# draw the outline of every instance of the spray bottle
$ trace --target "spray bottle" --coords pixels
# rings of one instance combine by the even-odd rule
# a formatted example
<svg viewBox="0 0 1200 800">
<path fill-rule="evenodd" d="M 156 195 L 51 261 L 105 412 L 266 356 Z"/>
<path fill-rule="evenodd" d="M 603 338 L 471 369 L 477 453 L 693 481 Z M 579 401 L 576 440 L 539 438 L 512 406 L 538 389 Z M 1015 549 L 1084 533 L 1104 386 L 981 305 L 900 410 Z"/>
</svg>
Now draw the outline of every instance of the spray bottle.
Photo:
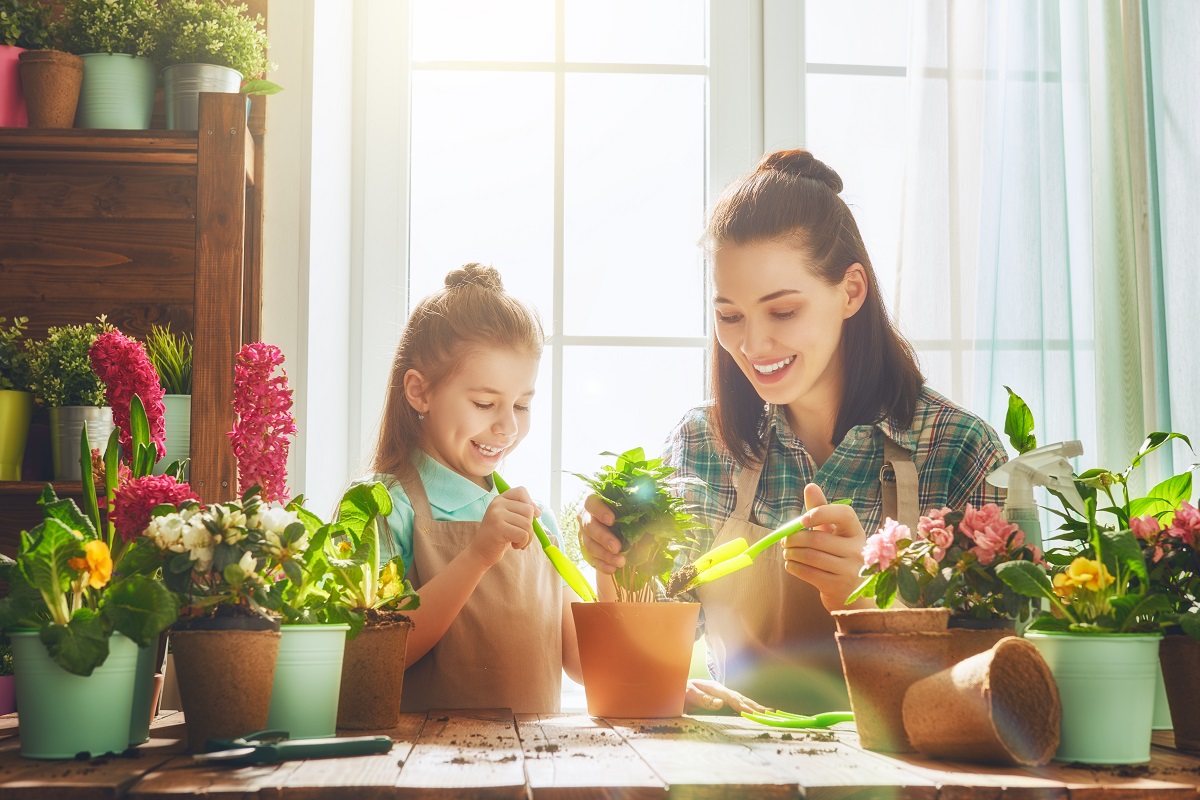
<svg viewBox="0 0 1200 800">
<path fill-rule="evenodd" d="M 1043 542 L 1038 509 L 1033 497 L 1033 486 L 1042 485 L 1058 491 L 1077 512 L 1084 514 L 1084 503 L 1074 484 L 1074 471 L 1067 459 L 1082 455 L 1083 447 L 1079 439 L 1048 445 L 1030 450 L 1011 460 L 988 475 L 987 482 L 994 486 L 1007 489 L 1007 498 L 1004 508 L 1004 519 L 1017 525 L 1025 534 L 1025 542 L 1042 548 Z"/>
</svg>

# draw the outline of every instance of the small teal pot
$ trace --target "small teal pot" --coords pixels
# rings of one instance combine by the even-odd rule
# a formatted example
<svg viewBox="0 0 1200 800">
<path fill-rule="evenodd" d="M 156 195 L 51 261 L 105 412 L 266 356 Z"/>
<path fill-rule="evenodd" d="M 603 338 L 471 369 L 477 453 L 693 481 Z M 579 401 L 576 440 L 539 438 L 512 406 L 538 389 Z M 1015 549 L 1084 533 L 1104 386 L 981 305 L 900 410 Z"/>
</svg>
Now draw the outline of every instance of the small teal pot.
<svg viewBox="0 0 1200 800">
<path fill-rule="evenodd" d="M 284 625 L 280 627 L 281 637 L 267 722 L 267 729 L 287 731 L 291 738 L 318 738 L 335 736 L 346 635 L 350 627 L 346 624 L 323 625 Z"/>
<path fill-rule="evenodd" d="M 77 113 L 77 127 L 92 129 L 148 129 L 150 125 L 157 74 L 154 63 L 146 59 L 123 54 L 90 53 L 82 55 L 84 66 L 82 84 Z"/>
<path fill-rule="evenodd" d="M 43 759 L 73 759 L 83 752 L 92 756 L 124 752 L 129 745 L 131 707 L 133 702 L 137 647 L 132 640 L 118 633 L 109 638 L 109 656 L 87 678 L 64 671 L 50 658 L 36 631 L 15 631 L 9 634 L 12 642 L 20 732 L 20 750 L 23 757 Z"/>
<path fill-rule="evenodd" d="M 1126 634 L 1100 635 L 1048 632 L 1026 632 L 1025 637 L 1037 647 L 1053 674 L 1058 687 L 1062 705 L 1061 741 L 1055 760 L 1095 764 L 1133 764 L 1149 762 L 1156 679 L 1159 668 L 1160 634 Z"/>
<path fill-rule="evenodd" d="M 141 744 L 149 740 L 149 730 L 154 712 L 155 696 L 155 673 L 157 668 L 158 641 L 146 647 L 138 647 L 135 671 L 134 693 L 132 702 L 129 729 L 129 745 Z"/>
<path fill-rule="evenodd" d="M 162 474 L 170 464 L 179 461 L 186 461 L 190 456 L 191 395 L 166 394 L 163 398 L 165 413 L 166 454 L 154 468 L 154 474 Z M 187 480 L 189 468 L 185 467 L 183 479 Z"/>
</svg>

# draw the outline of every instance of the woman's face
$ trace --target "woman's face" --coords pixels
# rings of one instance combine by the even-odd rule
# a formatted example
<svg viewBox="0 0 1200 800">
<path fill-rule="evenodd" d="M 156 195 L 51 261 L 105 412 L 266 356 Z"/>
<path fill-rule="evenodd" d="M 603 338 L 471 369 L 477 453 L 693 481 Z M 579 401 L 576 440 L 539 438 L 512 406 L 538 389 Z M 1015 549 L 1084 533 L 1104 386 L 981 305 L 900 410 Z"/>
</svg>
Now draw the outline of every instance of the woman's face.
<svg viewBox="0 0 1200 800">
<path fill-rule="evenodd" d="M 723 245 L 715 252 L 714 287 L 715 331 L 719 344 L 730 354 L 765 402 L 780 405 L 813 405 L 839 401 L 841 386 L 840 340 L 844 321 L 860 309 L 867 290 L 862 265 L 852 265 L 841 283 L 830 287 L 808 268 L 803 253 L 786 242 L 768 241 L 742 245 Z"/>
</svg>

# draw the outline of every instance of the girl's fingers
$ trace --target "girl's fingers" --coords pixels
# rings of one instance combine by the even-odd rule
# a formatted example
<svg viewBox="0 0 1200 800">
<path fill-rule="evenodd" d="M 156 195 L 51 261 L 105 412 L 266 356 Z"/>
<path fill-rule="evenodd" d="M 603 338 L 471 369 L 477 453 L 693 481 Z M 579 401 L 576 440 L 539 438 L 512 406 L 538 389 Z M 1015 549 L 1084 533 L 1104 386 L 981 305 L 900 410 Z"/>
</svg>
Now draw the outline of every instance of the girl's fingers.
<svg viewBox="0 0 1200 800">
<path fill-rule="evenodd" d="M 585 500 L 584 505 L 584 509 L 590 517 L 606 527 L 610 527 L 615 521 L 615 515 L 611 507 L 601 498 L 597 495 L 591 493 Z"/>
</svg>

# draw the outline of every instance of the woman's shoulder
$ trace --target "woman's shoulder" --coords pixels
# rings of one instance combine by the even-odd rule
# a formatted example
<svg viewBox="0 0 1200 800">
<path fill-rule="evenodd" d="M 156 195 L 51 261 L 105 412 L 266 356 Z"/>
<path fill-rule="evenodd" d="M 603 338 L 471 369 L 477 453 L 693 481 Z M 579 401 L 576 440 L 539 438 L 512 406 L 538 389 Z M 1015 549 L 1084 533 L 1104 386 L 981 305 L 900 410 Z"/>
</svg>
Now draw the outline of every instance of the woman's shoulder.
<svg viewBox="0 0 1200 800">
<path fill-rule="evenodd" d="M 961 406 L 926 385 L 918 396 L 912 428 L 929 441 L 932 446 L 949 442 L 989 446 L 1003 453 L 1003 444 L 997 432 L 986 420 Z"/>
</svg>

